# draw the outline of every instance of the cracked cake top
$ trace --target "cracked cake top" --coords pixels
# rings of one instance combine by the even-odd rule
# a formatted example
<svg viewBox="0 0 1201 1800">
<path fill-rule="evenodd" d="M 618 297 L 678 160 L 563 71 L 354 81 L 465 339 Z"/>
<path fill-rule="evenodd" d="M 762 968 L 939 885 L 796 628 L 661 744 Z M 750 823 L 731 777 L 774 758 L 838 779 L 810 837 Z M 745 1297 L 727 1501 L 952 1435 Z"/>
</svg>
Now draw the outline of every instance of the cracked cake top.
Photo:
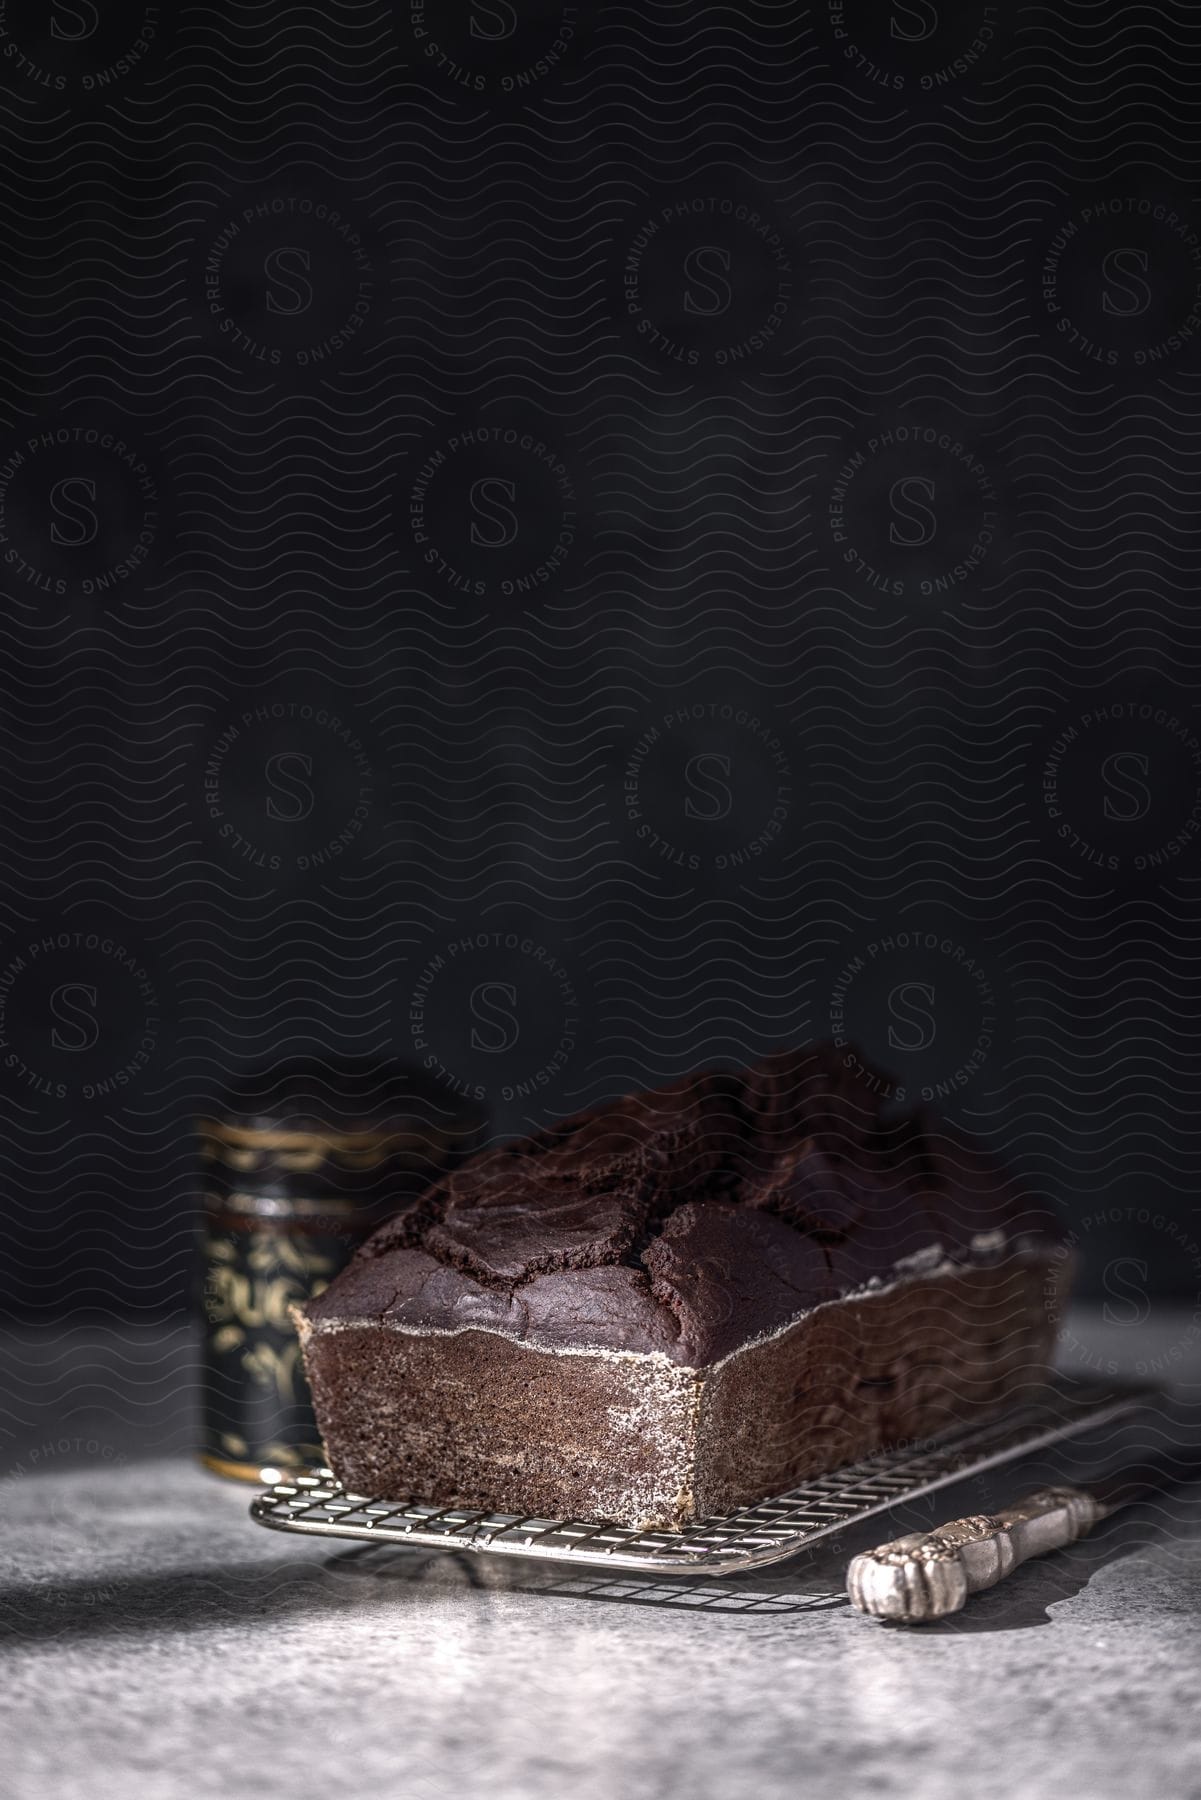
<svg viewBox="0 0 1201 1800">
<path fill-rule="evenodd" d="M 479 1327 L 549 1347 L 661 1353 L 680 1365 L 704 1367 L 823 1303 L 887 1278 L 908 1258 L 966 1261 L 1022 1240 L 1058 1238 L 1057 1228 L 1041 1209 L 1021 1198 L 977 1148 L 919 1114 L 893 1115 L 871 1092 L 888 1090 L 858 1058 L 851 1073 L 841 1051 L 828 1047 L 773 1054 L 742 1073 L 711 1071 L 586 1112 L 526 1139 L 478 1153 L 376 1233 L 305 1313 L 316 1329 L 374 1324 L 444 1332 Z"/>
</svg>

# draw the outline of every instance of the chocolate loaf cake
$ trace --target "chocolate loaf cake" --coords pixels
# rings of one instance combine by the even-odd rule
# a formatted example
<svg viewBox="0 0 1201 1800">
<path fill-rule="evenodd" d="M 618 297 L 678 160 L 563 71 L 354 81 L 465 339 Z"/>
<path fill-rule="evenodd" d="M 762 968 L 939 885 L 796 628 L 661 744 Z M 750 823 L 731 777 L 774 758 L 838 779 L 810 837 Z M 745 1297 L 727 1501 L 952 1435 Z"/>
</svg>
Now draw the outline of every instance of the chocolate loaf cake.
<svg viewBox="0 0 1201 1800">
<path fill-rule="evenodd" d="M 743 1074 L 713 1072 L 620 1102 L 470 1160 L 371 1238 L 325 1292 L 296 1313 L 306 1367 L 331 1467 L 355 1493 L 471 1503 L 507 1513 L 673 1526 L 783 1491 L 799 1479 L 998 1405 L 1047 1365 L 1067 1262 L 1056 1228 L 968 1143 L 919 1116 L 885 1117 L 859 1062 L 851 1074 L 837 1051 L 776 1054 Z"/>
</svg>

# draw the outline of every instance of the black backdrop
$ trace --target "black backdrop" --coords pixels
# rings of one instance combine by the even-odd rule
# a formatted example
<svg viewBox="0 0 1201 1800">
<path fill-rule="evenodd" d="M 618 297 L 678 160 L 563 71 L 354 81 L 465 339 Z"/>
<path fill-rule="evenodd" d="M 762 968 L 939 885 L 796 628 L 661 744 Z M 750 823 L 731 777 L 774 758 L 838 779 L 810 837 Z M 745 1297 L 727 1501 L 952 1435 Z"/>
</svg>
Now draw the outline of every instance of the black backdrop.
<svg viewBox="0 0 1201 1800">
<path fill-rule="evenodd" d="M 420 1054 L 451 1088 L 482 1089 L 506 1133 L 700 1064 L 830 1035 L 853 1041 L 1002 1149 L 1070 1217 L 1088 1281 L 1118 1318 L 1139 1315 L 1156 1289 L 1197 1295 L 1200 753 L 1196 598 L 1201 266 L 1196 99 L 1201 20 L 1185 0 L 1142 6 L 746 1 L 734 7 L 332 0 L 325 7 L 8 0 L 0 9 L 7 257 L 0 454 L 8 887 L 0 977 L 6 1300 L 36 1319 L 94 1310 L 142 1317 L 185 1302 L 195 1178 L 186 1120 L 239 1068 L 287 1054 Z"/>
</svg>

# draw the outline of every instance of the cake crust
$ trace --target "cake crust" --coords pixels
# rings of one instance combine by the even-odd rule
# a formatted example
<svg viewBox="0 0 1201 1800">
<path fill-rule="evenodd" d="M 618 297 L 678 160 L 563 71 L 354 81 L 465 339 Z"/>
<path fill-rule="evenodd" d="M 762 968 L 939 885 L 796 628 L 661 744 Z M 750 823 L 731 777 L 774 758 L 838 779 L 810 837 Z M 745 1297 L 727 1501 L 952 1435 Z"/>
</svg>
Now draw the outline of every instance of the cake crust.
<svg viewBox="0 0 1201 1800">
<path fill-rule="evenodd" d="M 1046 1368 L 1066 1265 L 1056 1227 L 971 1146 L 922 1118 L 884 1119 L 866 1087 L 828 1050 L 774 1056 L 741 1076 L 719 1071 L 640 1095 L 471 1160 L 371 1239 L 336 1280 L 297 1316 L 305 1362 L 331 1466 L 353 1492 L 479 1505 L 510 1513 L 604 1518 L 666 1527 L 753 1501 L 822 1470 L 1000 1403 Z"/>
</svg>

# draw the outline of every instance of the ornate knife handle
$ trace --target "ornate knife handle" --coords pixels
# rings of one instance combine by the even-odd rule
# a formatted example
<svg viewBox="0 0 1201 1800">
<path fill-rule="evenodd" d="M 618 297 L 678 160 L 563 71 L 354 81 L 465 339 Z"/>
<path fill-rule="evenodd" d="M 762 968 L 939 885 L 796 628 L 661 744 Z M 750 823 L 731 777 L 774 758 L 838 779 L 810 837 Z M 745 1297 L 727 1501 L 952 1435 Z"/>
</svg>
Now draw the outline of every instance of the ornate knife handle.
<svg viewBox="0 0 1201 1800">
<path fill-rule="evenodd" d="M 962 1609 L 969 1594 L 995 1585 L 1025 1560 L 1064 1547 L 1084 1536 L 1106 1512 L 1090 1494 L 1070 1486 L 1045 1488 L 992 1515 L 976 1515 L 948 1523 L 929 1533 L 913 1533 L 854 1557 L 847 1570 L 847 1592 L 853 1606 L 865 1614 L 911 1624 L 937 1619 Z"/>
</svg>

